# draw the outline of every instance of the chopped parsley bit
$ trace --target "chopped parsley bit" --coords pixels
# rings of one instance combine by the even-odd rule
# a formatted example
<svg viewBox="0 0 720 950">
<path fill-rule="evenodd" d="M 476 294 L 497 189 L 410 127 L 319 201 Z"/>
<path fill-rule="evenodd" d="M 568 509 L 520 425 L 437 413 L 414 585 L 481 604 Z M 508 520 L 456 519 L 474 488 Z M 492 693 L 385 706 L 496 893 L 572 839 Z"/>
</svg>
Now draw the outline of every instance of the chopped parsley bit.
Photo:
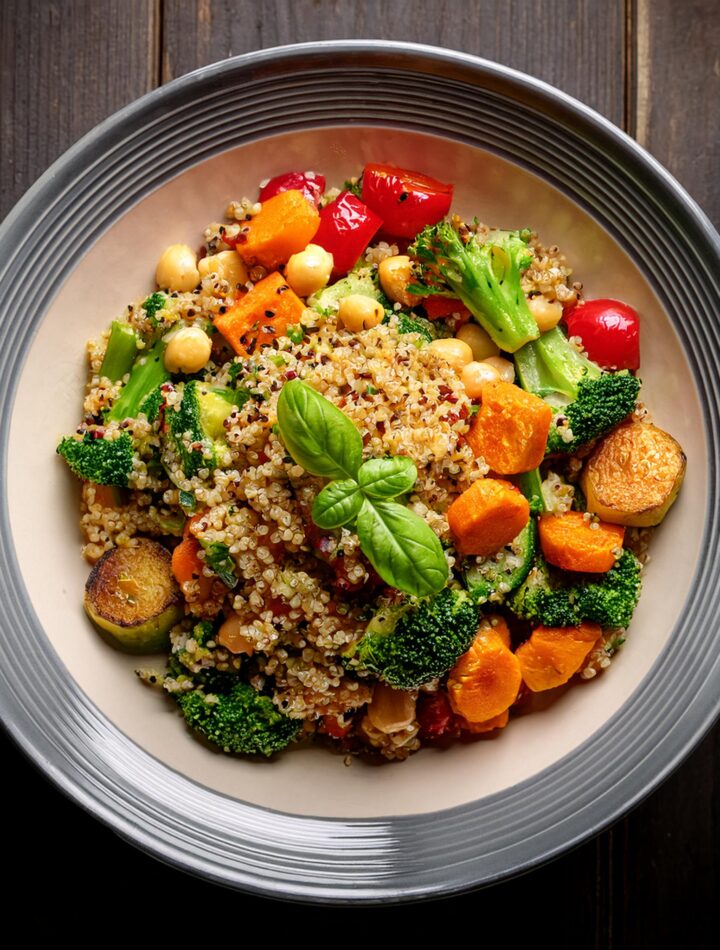
<svg viewBox="0 0 720 950">
<path fill-rule="evenodd" d="M 196 500 L 195 495 L 191 492 L 180 490 L 179 495 L 179 503 L 181 507 L 186 515 L 191 515 L 195 512 L 196 506 Z"/>
<path fill-rule="evenodd" d="M 377 394 L 379 390 L 374 386 L 372 384 L 368 384 L 367 388 L 366 389 L 366 394 L 369 395 L 373 395 Z"/>
<path fill-rule="evenodd" d="M 294 344 L 301 344 L 304 338 L 304 328 L 299 324 L 288 326 L 286 331 L 286 335 Z"/>
</svg>

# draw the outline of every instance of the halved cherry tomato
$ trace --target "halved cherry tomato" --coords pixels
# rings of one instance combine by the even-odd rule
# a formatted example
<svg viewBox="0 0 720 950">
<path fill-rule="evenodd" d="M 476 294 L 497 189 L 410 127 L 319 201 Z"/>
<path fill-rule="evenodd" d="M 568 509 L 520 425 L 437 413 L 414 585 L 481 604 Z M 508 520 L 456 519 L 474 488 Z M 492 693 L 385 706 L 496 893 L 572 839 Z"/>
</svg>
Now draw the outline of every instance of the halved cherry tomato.
<svg viewBox="0 0 720 950">
<path fill-rule="evenodd" d="M 311 172 L 288 172 L 270 179 L 260 190 L 258 201 L 262 202 L 282 192 L 290 190 L 300 190 L 316 207 L 325 190 L 325 177 Z"/>
<path fill-rule="evenodd" d="M 383 232 L 394 237 L 414 238 L 426 225 L 436 223 L 448 213 L 452 201 L 453 187 L 421 173 L 387 165 L 371 163 L 364 167 L 362 179 L 362 200 L 383 219 Z"/>
<path fill-rule="evenodd" d="M 381 226 L 382 220 L 351 192 L 345 191 L 320 211 L 320 225 L 312 241 L 334 255 L 334 266 L 332 274 L 333 280 L 345 275 L 357 261 Z"/>
<path fill-rule="evenodd" d="M 573 307 L 564 316 L 569 336 L 576 336 L 580 338 L 588 357 L 604 369 L 619 370 L 623 369 L 636 370 L 640 367 L 639 329 L 640 323 L 638 314 L 632 307 L 618 300 L 604 298 L 584 302 Z"/>
</svg>

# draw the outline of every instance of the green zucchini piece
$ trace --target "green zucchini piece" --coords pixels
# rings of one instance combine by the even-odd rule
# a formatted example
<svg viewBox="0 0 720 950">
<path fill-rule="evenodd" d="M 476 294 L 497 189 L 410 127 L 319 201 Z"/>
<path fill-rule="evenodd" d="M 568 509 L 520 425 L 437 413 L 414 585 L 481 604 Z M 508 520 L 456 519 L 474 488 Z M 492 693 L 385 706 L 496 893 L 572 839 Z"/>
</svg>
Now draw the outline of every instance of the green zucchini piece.
<svg viewBox="0 0 720 950">
<path fill-rule="evenodd" d="M 124 652 L 140 654 L 162 652 L 169 648 L 169 631 L 184 615 L 182 594 L 172 573 L 170 553 L 160 543 L 147 539 L 139 539 L 136 544 L 112 549 L 101 557 L 89 575 L 85 590 L 84 604 L 87 614 L 107 641 Z"/>
<path fill-rule="evenodd" d="M 537 546 L 537 530 L 535 520 L 531 517 L 527 524 L 514 540 L 490 557 L 479 559 L 465 572 L 465 584 L 470 594 L 478 604 L 484 604 L 495 594 L 504 599 L 505 595 L 516 589 L 526 578 L 532 566 Z"/>
</svg>

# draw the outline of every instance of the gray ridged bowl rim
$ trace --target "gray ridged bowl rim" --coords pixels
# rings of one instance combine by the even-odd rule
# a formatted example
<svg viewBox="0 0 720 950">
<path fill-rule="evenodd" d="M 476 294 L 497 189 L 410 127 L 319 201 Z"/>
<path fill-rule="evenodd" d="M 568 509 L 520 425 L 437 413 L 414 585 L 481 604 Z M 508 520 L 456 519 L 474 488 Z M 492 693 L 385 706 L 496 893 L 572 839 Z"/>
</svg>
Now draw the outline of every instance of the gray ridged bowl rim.
<svg viewBox="0 0 720 950">
<path fill-rule="evenodd" d="M 693 200 L 654 159 L 608 120 L 555 88 L 519 72 L 470 55 L 427 46 L 383 41 L 341 41 L 300 44 L 250 53 L 199 69 L 150 93 L 110 117 L 73 146 L 29 190 L 0 227 L 0 283 L 4 348 L 0 354 L 0 406 L 3 412 L 0 548 L 6 568 L 0 577 L 4 605 L 0 713 L 5 726 L 32 761 L 66 794 L 133 844 L 164 861 L 217 882 L 266 896 L 317 902 L 375 903 L 451 894 L 526 871 L 601 831 L 653 790 L 697 744 L 720 712 L 720 653 L 717 636 L 720 595 L 714 564 L 718 555 L 718 391 L 720 238 Z M 10 534 L 7 492 L 8 424 L 23 360 L 47 307 L 76 261 L 119 214 L 180 171 L 223 150 L 278 132 L 352 123 L 390 126 L 439 134 L 495 151 L 560 187 L 616 237 L 649 280 L 669 313 L 686 352 L 705 417 L 709 497 L 701 563 L 690 593 L 672 634 L 650 673 L 605 727 L 548 769 L 515 786 L 472 803 L 427 815 L 363 819 L 302 818 L 243 803 L 212 791 L 175 772 L 134 744 L 87 699 L 59 660 L 37 620 L 23 583 Z M 229 139 L 207 136 L 206 152 L 173 148 L 198 116 L 221 127 L 224 107 L 232 113 L 236 99 L 249 117 Z M 35 263 L 50 237 L 59 251 L 45 270 L 33 303 L 22 299 L 22 274 Z M 279 123 L 263 104 L 269 92 L 272 103 L 297 101 L 304 108 Z M 398 106 L 376 94 L 390 78 L 402 92 Z M 46 241 L 33 248 L 27 237 L 42 216 Z M 413 100 L 436 111 L 426 120 L 422 108 L 410 115 Z M 32 649 L 36 678 L 28 679 L 27 656 Z M 683 287 L 682 274 L 695 272 L 700 279 Z M 133 180 L 122 178 L 121 148 Z M 560 136 L 561 149 L 552 150 L 552 135 Z"/>
</svg>

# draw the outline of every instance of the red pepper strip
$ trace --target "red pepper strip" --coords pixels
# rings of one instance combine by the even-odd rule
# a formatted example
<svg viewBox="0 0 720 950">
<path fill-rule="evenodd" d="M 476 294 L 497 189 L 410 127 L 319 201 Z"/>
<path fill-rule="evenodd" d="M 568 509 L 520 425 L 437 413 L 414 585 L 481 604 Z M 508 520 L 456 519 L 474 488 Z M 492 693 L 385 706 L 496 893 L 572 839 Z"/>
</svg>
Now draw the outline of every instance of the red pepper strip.
<svg viewBox="0 0 720 950">
<path fill-rule="evenodd" d="M 383 232 L 395 237 L 414 238 L 426 225 L 436 223 L 448 213 L 452 201 L 453 187 L 421 173 L 387 165 L 371 163 L 365 166 L 362 178 L 362 200 L 383 219 Z"/>
<path fill-rule="evenodd" d="M 431 295 L 422 299 L 422 305 L 425 310 L 427 318 L 431 320 L 443 319 L 456 313 L 465 319 L 471 316 L 470 312 L 460 300 L 435 295 Z"/>
<path fill-rule="evenodd" d="M 331 280 L 335 280 L 345 275 L 356 263 L 382 224 L 382 220 L 352 193 L 345 191 L 320 211 L 320 224 L 312 242 L 322 247 L 333 255 L 334 267 Z"/>
<path fill-rule="evenodd" d="M 325 190 L 325 177 L 314 173 L 294 172 L 289 172 L 277 176 L 269 180 L 260 190 L 258 201 L 262 202 L 282 192 L 290 190 L 300 190 L 308 200 L 317 207 L 319 201 Z"/>
</svg>

